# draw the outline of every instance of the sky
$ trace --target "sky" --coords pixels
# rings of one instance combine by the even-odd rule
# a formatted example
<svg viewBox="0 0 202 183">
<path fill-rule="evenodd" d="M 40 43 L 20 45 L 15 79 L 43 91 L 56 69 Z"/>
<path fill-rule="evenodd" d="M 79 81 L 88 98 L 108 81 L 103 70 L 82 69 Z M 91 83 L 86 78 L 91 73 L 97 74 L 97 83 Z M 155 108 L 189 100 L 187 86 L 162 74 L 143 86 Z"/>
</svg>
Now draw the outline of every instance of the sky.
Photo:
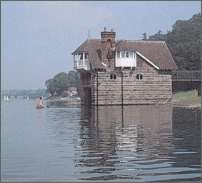
<svg viewBox="0 0 202 183">
<path fill-rule="evenodd" d="M 130 39 L 135 40 L 142 39 L 142 35 L 145 31 L 148 36 L 154 34 L 160 30 L 164 33 L 172 29 L 172 25 L 178 20 L 186 20 L 191 18 L 195 14 L 201 12 L 201 8 L 200 1 L 179 1 L 161 2 L 157 1 L 149 2 L 122 1 L 105 2 L 99 1 L 95 2 L 67 1 L 37 1 L 33 2 L 19 1 L 4 2 L 1 2 L 1 89 L 34 89 L 45 88 L 44 84 L 46 80 L 51 78 L 59 72 L 67 72 L 73 69 L 73 58 L 71 54 L 78 46 L 88 38 L 100 38 L 100 32 L 106 27 L 109 31 L 112 27 L 116 33 L 116 39 Z"/>
</svg>

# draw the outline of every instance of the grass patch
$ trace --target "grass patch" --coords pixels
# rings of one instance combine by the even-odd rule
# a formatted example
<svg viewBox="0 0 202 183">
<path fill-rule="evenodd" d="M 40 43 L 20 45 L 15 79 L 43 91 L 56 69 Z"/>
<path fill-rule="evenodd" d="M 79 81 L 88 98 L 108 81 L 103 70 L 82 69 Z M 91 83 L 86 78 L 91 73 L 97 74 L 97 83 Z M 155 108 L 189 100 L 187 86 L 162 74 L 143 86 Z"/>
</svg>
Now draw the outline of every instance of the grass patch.
<svg viewBox="0 0 202 183">
<path fill-rule="evenodd" d="M 187 105 L 188 104 L 200 104 L 201 102 L 201 96 L 198 96 L 197 90 L 193 90 L 189 91 L 178 92 L 174 94 L 173 95 L 173 100 L 175 103 Z"/>
</svg>

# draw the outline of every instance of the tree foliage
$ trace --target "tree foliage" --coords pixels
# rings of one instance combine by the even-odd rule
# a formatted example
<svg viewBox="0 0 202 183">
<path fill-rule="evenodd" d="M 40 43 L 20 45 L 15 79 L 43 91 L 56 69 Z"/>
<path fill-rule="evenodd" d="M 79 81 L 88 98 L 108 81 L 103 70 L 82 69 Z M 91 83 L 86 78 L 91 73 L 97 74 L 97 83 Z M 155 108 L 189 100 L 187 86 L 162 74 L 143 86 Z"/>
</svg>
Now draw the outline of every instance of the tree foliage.
<svg viewBox="0 0 202 183">
<path fill-rule="evenodd" d="M 80 80 L 79 75 L 79 73 L 74 71 L 70 71 L 67 73 L 63 72 L 59 73 L 52 78 L 53 79 L 50 79 L 45 82 L 45 86 L 47 87 L 47 90 L 51 95 L 52 96 L 56 95 L 59 96 L 66 90 L 70 87 L 74 87 L 78 88 Z"/>
<path fill-rule="evenodd" d="M 200 70 L 201 66 L 200 56 L 201 34 L 201 14 L 195 14 L 191 19 L 187 20 L 179 20 L 173 25 L 172 30 L 173 31 L 170 31 L 166 34 L 162 34 L 160 31 L 154 35 L 150 36 L 148 40 L 162 40 L 166 41 L 167 44 L 178 67 L 178 69 L 183 70 Z"/>
</svg>

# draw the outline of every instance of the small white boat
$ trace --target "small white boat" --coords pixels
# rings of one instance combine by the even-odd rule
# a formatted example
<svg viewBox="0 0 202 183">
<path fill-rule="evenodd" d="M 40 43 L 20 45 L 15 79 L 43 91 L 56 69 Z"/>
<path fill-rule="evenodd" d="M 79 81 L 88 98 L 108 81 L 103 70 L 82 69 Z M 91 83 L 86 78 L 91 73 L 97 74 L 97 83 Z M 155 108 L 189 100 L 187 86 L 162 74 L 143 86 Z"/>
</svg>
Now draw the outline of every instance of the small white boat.
<svg viewBox="0 0 202 183">
<path fill-rule="evenodd" d="M 4 96 L 4 100 L 7 101 L 9 101 L 9 97 L 8 96 Z"/>
</svg>

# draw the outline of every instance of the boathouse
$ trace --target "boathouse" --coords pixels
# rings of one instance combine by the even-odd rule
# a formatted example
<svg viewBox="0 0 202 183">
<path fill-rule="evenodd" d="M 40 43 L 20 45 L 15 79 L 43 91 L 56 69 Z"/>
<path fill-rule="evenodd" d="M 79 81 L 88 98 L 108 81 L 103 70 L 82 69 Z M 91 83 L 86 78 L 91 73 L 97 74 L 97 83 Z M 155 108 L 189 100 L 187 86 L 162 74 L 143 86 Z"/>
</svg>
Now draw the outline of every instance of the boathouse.
<svg viewBox="0 0 202 183">
<path fill-rule="evenodd" d="M 112 30 L 108 31 L 105 29 L 101 34 L 101 39 L 88 39 L 81 44 L 72 54 L 74 58 L 74 68 L 80 72 L 81 83 L 80 86 L 80 95 L 82 104 L 100 105 L 122 105 L 168 103 L 172 97 L 172 84 L 171 71 L 176 70 L 177 67 L 167 46 L 164 41 L 134 40 L 116 40 L 116 33 Z"/>
</svg>

